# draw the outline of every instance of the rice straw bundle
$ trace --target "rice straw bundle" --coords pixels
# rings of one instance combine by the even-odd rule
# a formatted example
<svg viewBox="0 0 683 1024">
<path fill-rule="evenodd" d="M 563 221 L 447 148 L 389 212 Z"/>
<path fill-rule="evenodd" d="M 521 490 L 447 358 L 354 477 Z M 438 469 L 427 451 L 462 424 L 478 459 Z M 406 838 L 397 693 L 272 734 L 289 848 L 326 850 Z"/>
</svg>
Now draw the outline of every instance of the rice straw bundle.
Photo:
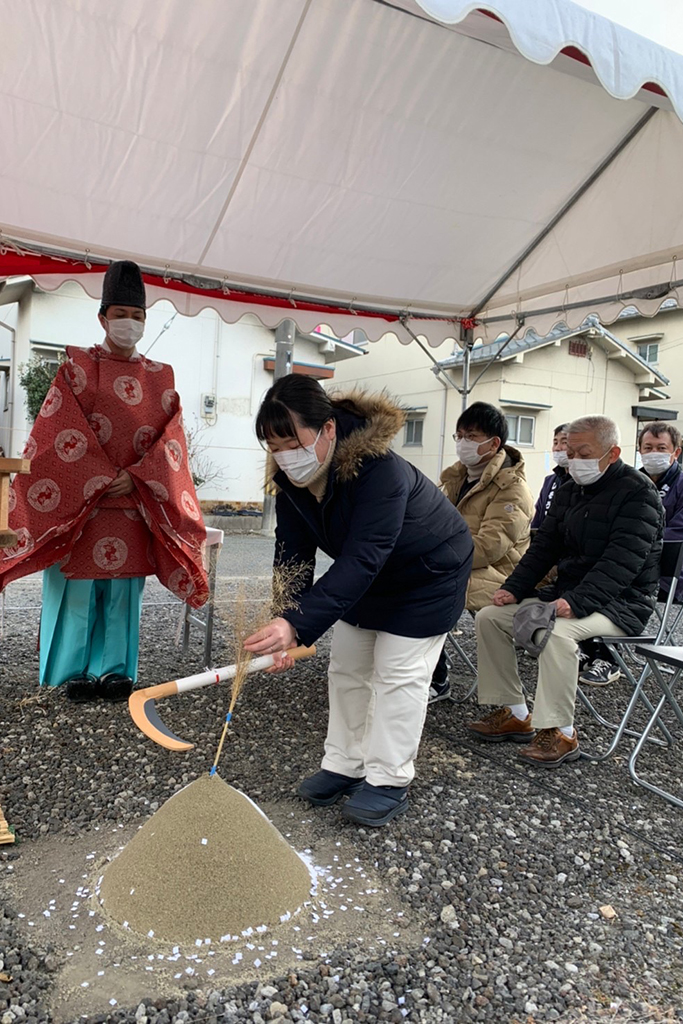
<svg viewBox="0 0 683 1024">
<path fill-rule="evenodd" d="M 215 775 L 235 705 L 248 675 L 248 667 L 253 655 L 244 649 L 244 641 L 254 633 L 265 627 L 272 618 L 281 616 L 284 612 L 298 607 L 298 596 L 306 585 L 311 574 L 311 566 L 305 563 L 291 563 L 283 562 L 275 566 L 273 572 L 271 600 L 256 604 L 252 614 L 247 612 L 253 603 L 248 600 L 244 584 L 240 584 L 235 602 L 235 608 L 232 620 L 235 643 L 234 663 L 237 668 L 231 687 L 230 703 L 210 775 Z"/>
</svg>

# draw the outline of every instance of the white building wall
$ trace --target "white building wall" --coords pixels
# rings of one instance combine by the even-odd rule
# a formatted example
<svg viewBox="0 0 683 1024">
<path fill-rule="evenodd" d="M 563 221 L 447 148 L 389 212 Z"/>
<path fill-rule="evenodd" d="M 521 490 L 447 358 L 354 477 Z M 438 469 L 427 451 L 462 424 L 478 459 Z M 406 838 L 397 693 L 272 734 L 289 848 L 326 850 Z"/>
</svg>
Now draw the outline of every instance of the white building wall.
<svg viewBox="0 0 683 1024">
<path fill-rule="evenodd" d="M 215 311 L 208 309 L 194 317 L 178 315 L 170 303 L 161 301 L 148 310 L 145 333 L 138 347 L 142 353 L 173 366 L 187 429 L 204 424 L 199 443 L 206 446 L 205 456 L 220 469 L 220 479 L 199 489 L 199 499 L 246 502 L 262 500 L 265 456 L 255 437 L 253 423 L 260 402 L 273 380 L 273 373 L 264 369 L 264 357 L 273 359 L 275 351 L 274 333 L 261 325 L 256 317 L 248 315 L 238 324 L 230 325 L 223 322 Z M 29 338 L 33 345 L 76 345 L 87 347 L 102 341 L 104 336 L 97 318 L 99 302 L 88 297 L 76 283 L 67 283 L 56 293 L 34 292 L 30 304 L 30 323 L 18 351 L 17 363 L 25 362 L 30 355 Z M 31 427 L 23 405 L 23 391 L 18 388 L 11 453 L 20 454 Z M 299 339 L 295 351 L 295 361 L 314 365 L 321 365 L 320 351 L 314 343 Z M 201 417 L 203 394 L 216 394 L 216 413 L 208 419 Z M 16 307 L 7 307 L 13 314 L 18 319 Z M 1 318 L 8 319 L 4 309 Z"/>
<path fill-rule="evenodd" d="M 661 388 L 669 395 L 669 399 L 659 399 L 647 404 L 657 408 L 676 411 L 678 415 L 677 423 L 678 429 L 683 429 L 683 309 L 666 310 L 651 318 L 641 317 L 626 317 L 609 326 L 609 330 L 617 337 L 636 352 L 639 346 L 654 340 L 658 346 L 658 358 L 652 365 L 670 380 L 670 384 Z"/>
<path fill-rule="evenodd" d="M 472 391 L 468 405 L 478 400 L 501 407 L 506 415 L 532 415 L 535 419 L 534 441 L 530 446 L 511 441 L 524 455 L 528 483 L 534 495 L 539 492 L 544 478 L 553 468 L 551 450 L 553 430 L 559 424 L 589 413 L 605 414 L 616 420 L 622 433 L 623 459 L 634 464 L 636 424 L 631 407 L 639 403 L 639 390 L 632 370 L 619 358 L 611 358 L 596 342 L 591 342 L 590 358 L 571 356 L 566 342 L 529 351 L 522 358 L 493 364 Z M 369 353 L 361 362 L 351 361 L 338 367 L 334 387 L 349 388 L 356 383 L 370 390 L 387 389 L 407 407 L 424 409 L 423 443 L 421 447 L 404 446 L 404 435 L 396 437 L 394 449 L 433 480 L 438 481 L 441 467 L 456 462 L 453 434 L 462 406 L 462 398 L 454 388 L 446 390 L 433 373 L 429 359 L 415 343 L 404 347 L 395 337 L 386 337 L 381 341 L 368 344 Z M 437 360 L 443 360 L 452 354 L 451 342 L 431 350 Z M 448 371 L 456 387 L 462 385 L 462 370 Z M 475 380 L 485 364 L 473 362 L 470 380 Z M 527 408 L 505 402 L 529 402 Z M 444 451 L 440 459 L 442 434 Z M 446 413 L 444 422 L 444 395 L 446 399 Z"/>
</svg>

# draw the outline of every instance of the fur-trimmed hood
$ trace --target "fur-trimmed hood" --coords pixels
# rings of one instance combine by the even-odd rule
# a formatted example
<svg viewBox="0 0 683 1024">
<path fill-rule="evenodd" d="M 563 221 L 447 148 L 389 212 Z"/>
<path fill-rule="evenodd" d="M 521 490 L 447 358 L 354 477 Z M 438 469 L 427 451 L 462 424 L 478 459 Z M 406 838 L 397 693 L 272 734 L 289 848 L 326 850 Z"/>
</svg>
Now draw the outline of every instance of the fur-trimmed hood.
<svg viewBox="0 0 683 1024">
<path fill-rule="evenodd" d="M 348 393 L 335 393 L 330 396 L 335 403 L 344 402 L 343 407 L 334 409 L 337 426 L 337 442 L 332 464 L 339 482 L 349 482 L 357 477 L 364 460 L 384 457 L 391 449 L 391 442 L 405 424 L 406 412 L 385 392 L 370 393 L 360 390 L 354 390 Z M 269 453 L 267 460 L 267 479 L 271 482 L 279 468 Z"/>
<path fill-rule="evenodd" d="M 405 424 L 406 414 L 386 392 L 370 393 L 355 389 L 348 394 L 332 396 L 335 401 L 344 400 L 347 404 L 345 410 L 340 410 L 337 419 L 337 444 L 333 462 L 338 479 L 342 482 L 348 482 L 358 476 L 363 460 L 381 458 L 390 451 L 392 440 Z M 352 426 L 350 432 L 345 421 L 351 419 L 351 406 L 365 422 L 360 426 Z"/>
<path fill-rule="evenodd" d="M 502 447 L 488 463 L 480 479 L 472 490 L 477 492 L 486 491 L 492 484 L 502 490 L 514 485 L 521 480 L 526 484 L 524 461 L 520 451 L 507 445 Z M 457 462 L 451 466 L 445 468 L 441 475 L 442 486 L 452 504 L 457 505 L 459 493 L 467 477 L 467 468 L 462 462 Z"/>
</svg>

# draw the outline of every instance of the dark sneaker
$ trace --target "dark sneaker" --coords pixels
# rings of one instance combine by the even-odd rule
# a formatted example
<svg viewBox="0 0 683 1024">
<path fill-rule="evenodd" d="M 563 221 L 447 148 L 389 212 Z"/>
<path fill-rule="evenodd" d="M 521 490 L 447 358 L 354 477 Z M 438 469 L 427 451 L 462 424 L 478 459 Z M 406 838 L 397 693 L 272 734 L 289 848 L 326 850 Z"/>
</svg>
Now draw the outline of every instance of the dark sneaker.
<svg viewBox="0 0 683 1024">
<path fill-rule="evenodd" d="M 519 757 L 528 763 L 548 768 L 556 768 L 566 762 L 577 760 L 581 757 L 577 733 L 574 728 L 572 739 L 568 738 L 557 728 L 538 730 L 535 738 L 530 745 L 520 750 Z"/>
<path fill-rule="evenodd" d="M 356 823 L 372 827 L 382 826 L 390 821 L 399 814 L 404 813 L 408 807 L 408 787 L 374 786 L 364 781 L 362 788 L 352 796 L 345 804 L 342 809 L 343 816 Z"/>
<path fill-rule="evenodd" d="M 66 681 L 66 696 L 67 700 L 77 703 L 82 703 L 96 700 L 98 693 L 97 691 L 98 681 L 95 677 L 87 673 L 83 673 L 73 677 Z"/>
<path fill-rule="evenodd" d="M 297 795 L 308 801 L 315 806 L 328 806 L 335 803 L 345 796 L 355 793 L 361 789 L 364 783 L 364 778 L 353 778 L 323 769 L 302 781 L 297 790 Z"/>
<path fill-rule="evenodd" d="M 430 685 L 428 700 L 428 704 L 433 704 L 440 701 L 450 699 L 451 693 L 450 681 L 447 679 L 443 682 L 438 682 L 433 679 Z"/>
<path fill-rule="evenodd" d="M 99 679 L 97 687 L 97 695 L 100 699 L 111 702 L 118 702 L 127 700 L 131 694 L 134 686 L 133 681 L 130 677 L 117 673 L 108 673 Z"/>
<path fill-rule="evenodd" d="M 597 659 L 580 672 L 579 677 L 579 682 L 586 685 L 597 686 L 605 686 L 619 679 L 621 674 L 619 669 L 613 664 L 605 660 Z"/>
<path fill-rule="evenodd" d="M 468 723 L 468 729 L 480 739 L 489 742 L 502 742 L 506 741 L 519 742 L 529 742 L 535 735 L 535 731 L 532 726 L 530 714 L 523 720 L 516 718 L 508 707 L 502 707 L 480 720 Z"/>
</svg>

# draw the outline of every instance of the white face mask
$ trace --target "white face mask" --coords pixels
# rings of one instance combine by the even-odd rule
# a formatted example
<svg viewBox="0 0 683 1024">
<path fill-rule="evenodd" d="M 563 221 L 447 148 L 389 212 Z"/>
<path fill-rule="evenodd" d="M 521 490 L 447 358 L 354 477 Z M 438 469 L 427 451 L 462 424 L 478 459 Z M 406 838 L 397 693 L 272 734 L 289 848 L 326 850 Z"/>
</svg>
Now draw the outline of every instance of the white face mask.
<svg viewBox="0 0 683 1024">
<path fill-rule="evenodd" d="M 599 466 L 600 460 L 612 449 L 610 448 L 598 459 L 586 459 L 570 458 L 568 461 L 568 471 L 573 480 L 578 484 L 582 486 L 588 486 L 596 482 L 603 476 L 606 471 L 607 467 L 602 471 Z"/>
<path fill-rule="evenodd" d="M 126 319 L 107 320 L 107 335 L 117 346 L 123 349 L 132 349 L 142 337 L 144 332 L 144 323 L 135 319 Z"/>
<path fill-rule="evenodd" d="M 666 452 L 646 452 L 641 454 L 642 463 L 646 473 L 651 476 L 659 476 L 665 473 L 671 465 L 672 455 Z"/>
<path fill-rule="evenodd" d="M 479 455 L 479 447 L 490 442 L 492 439 L 490 438 L 480 442 L 464 439 L 460 439 L 456 440 L 456 453 L 460 462 L 469 467 L 477 466 L 488 452 Z"/>
<path fill-rule="evenodd" d="M 565 450 L 560 450 L 558 451 L 553 451 L 552 454 L 553 459 L 556 464 L 561 467 L 566 468 L 568 467 L 569 461 L 567 453 Z"/>
<path fill-rule="evenodd" d="M 312 444 L 274 453 L 273 458 L 280 469 L 284 471 L 290 480 L 295 483 L 304 484 L 312 477 L 321 464 L 318 459 L 315 448 L 322 432 L 322 427 Z"/>
</svg>

